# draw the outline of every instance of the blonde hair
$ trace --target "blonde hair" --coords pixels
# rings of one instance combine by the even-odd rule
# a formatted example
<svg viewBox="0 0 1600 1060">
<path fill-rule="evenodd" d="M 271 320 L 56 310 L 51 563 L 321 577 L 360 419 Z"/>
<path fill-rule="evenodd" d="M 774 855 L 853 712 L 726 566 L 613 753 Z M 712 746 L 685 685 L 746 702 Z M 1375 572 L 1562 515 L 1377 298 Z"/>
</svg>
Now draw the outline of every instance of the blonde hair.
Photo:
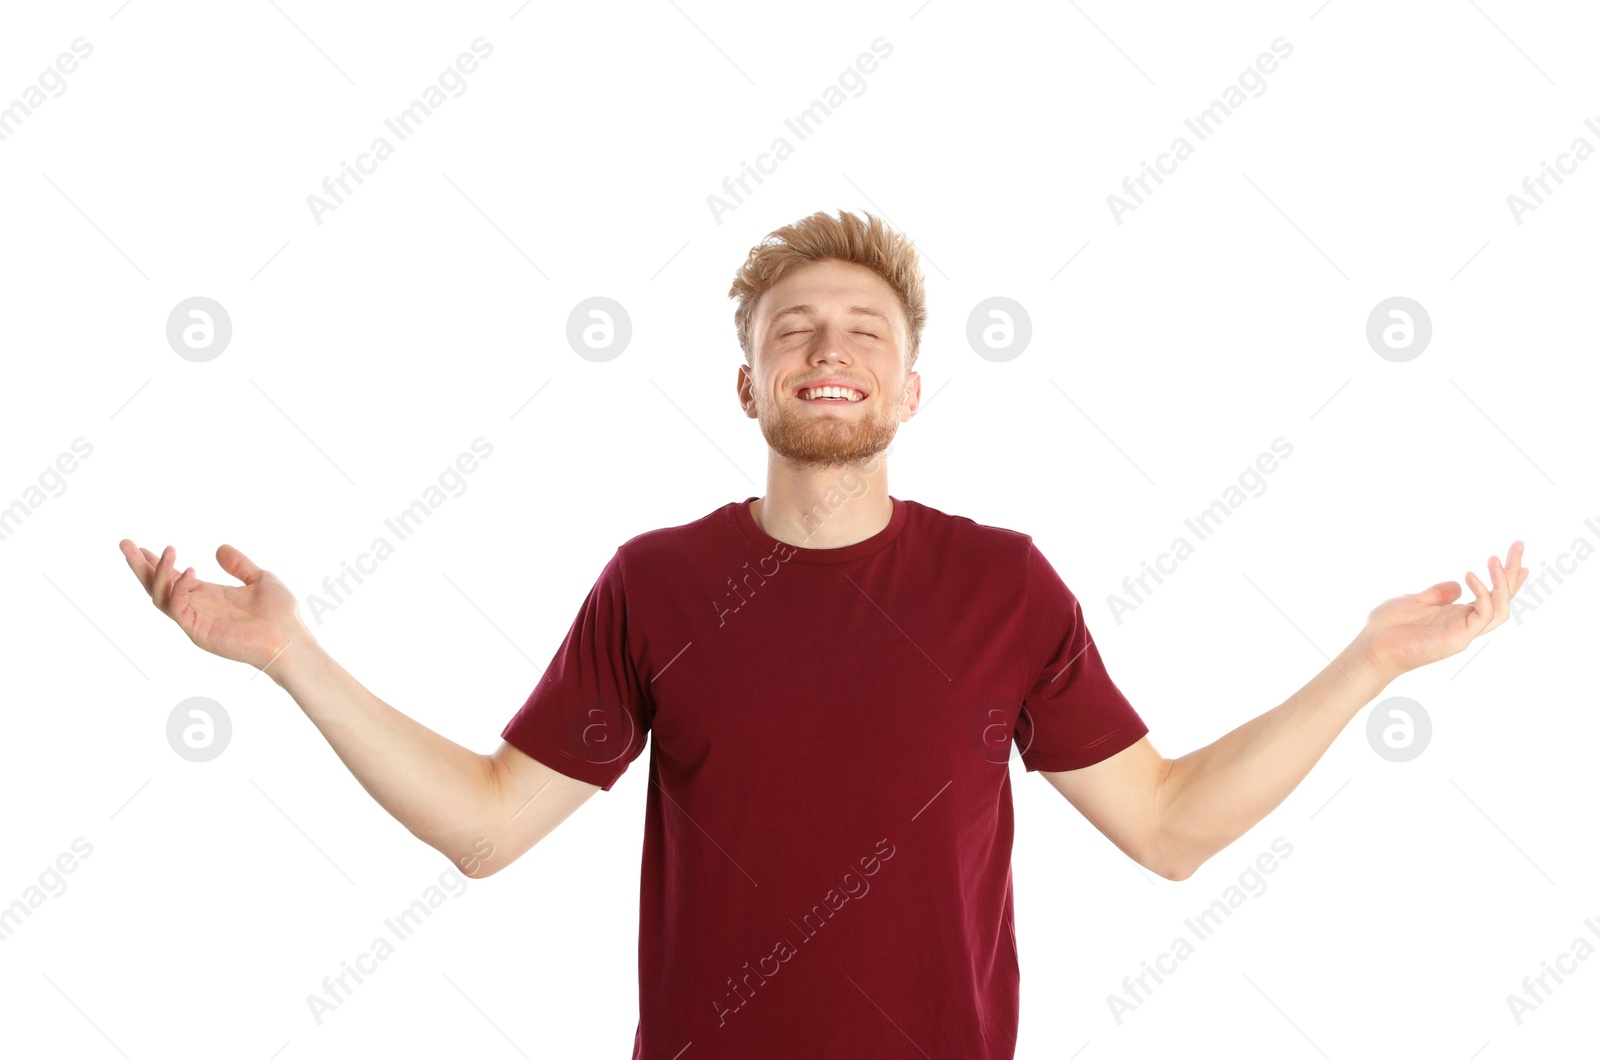
<svg viewBox="0 0 1600 1060">
<path fill-rule="evenodd" d="M 836 260 L 863 266 L 875 272 L 895 291 L 908 323 L 907 371 L 914 366 L 927 313 L 924 283 L 914 243 L 870 213 L 858 215 L 840 210 L 837 218 L 821 211 L 773 231 L 750 251 L 747 259 L 736 274 L 728 296 L 739 300 L 735 312 L 735 325 L 746 362 L 752 363 L 751 329 L 756 307 L 762 294 L 796 268 L 818 260 Z"/>
</svg>

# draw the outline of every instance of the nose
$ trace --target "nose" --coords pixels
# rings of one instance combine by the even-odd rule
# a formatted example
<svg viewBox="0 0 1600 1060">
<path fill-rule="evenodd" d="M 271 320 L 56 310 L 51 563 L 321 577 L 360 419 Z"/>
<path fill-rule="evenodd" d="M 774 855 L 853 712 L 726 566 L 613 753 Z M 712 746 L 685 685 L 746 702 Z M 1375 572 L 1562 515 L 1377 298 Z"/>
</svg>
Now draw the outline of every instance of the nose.
<svg viewBox="0 0 1600 1060">
<path fill-rule="evenodd" d="M 842 330 L 830 325 L 818 326 L 816 337 L 810 358 L 812 364 L 841 363 L 850 363 Z"/>
</svg>

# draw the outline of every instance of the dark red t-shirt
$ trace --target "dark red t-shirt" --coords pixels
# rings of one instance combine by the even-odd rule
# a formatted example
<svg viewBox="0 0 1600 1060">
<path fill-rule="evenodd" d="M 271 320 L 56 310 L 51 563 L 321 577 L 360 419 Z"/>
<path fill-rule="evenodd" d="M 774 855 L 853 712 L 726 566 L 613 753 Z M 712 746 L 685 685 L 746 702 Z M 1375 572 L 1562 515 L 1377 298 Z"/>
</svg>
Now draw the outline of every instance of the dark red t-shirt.
<svg viewBox="0 0 1600 1060">
<path fill-rule="evenodd" d="M 641 879 L 637 1060 L 836 1058 L 1011 1060 L 1016 1043 L 1019 987 L 1010 866 L 1013 827 L 1009 759 L 1015 749 L 1028 771 L 1080 769 L 1127 748 L 1149 730 L 1107 673 L 1077 601 L 1028 536 L 895 498 L 889 525 L 869 539 L 831 550 L 793 547 L 763 532 L 749 511 L 752 496 L 685 525 L 646 532 L 625 542 L 606 564 L 544 676 L 503 731 L 504 739 L 560 773 L 609 789 L 652 735 Z"/>
</svg>

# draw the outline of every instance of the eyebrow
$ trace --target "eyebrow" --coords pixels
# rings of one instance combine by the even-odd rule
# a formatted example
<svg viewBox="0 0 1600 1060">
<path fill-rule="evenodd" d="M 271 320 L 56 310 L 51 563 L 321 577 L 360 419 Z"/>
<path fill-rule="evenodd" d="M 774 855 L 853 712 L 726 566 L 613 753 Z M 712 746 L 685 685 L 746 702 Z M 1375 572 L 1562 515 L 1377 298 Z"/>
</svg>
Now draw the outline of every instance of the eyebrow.
<svg viewBox="0 0 1600 1060">
<path fill-rule="evenodd" d="M 775 325 L 786 316 L 815 314 L 817 312 L 814 306 L 803 304 L 791 306 L 779 311 L 772 317 L 769 328 Z M 882 311 L 868 306 L 854 305 L 845 310 L 848 315 L 864 315 L 876 317 L 884 321 L 885 326 L 892 327 L 892 323 Z"/>
</svg>

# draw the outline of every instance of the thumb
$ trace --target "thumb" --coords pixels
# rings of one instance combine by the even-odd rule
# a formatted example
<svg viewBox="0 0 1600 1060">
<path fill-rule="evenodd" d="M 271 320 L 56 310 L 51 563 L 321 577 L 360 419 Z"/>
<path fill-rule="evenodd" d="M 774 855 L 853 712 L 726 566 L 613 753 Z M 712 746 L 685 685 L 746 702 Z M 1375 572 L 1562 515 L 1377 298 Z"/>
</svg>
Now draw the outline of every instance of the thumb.
<svg viewBox="0 0 1600 1060">
<path fill-rule="evenodd" d="M 1423 604 L 1440 605 L 1447 604 L 1457 599 L 1461 593 L 1461 587 L 1454 579 L 1434 584 L 1414 596 Z"/>
<path fill-rule="evenodd" d="M 239 550 L 228 544 L 223 544 L 217 549 L 216 558 L 224 570 L 247 585 L 254 584 L 261 576 L 263 571 Z"/>
</svg>

